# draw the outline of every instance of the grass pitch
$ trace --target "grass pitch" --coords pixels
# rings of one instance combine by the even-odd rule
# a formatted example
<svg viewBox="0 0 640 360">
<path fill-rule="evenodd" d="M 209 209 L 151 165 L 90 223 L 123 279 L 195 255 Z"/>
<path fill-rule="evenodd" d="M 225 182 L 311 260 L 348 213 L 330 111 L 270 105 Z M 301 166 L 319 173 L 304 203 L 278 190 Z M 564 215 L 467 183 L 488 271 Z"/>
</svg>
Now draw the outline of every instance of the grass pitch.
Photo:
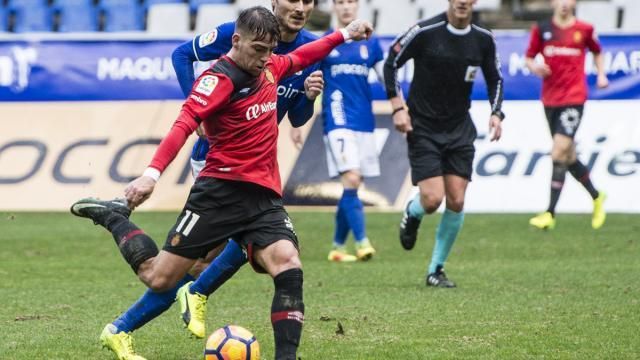
<svg viewBox="0 0 640 360">
<path fill-rule="evenodd" d="M 424 218 L 416 248 L 409 252 L 402 250 L 397 239 L 398 214 L 370 213 L 367 218 L 368 234 L 379 253 L 370 263 L 334 264 L 326 261 L 333 233 L 332 213 L 293 212 L 292 219 L 301 240 L 305 279 L 306 320 L 299 356 L 303 359 L 373 359 L 490 358 L 513 359 L 545 358 L 578 359 L 639 359 L 640 351 L 640 215 L 610 215 L 604 229 L 592 231 L 588 215 L 559 215 L 557 229 L 551 232 L 534 231 L 527 226 L 528 215 L 469 215 L 447 265 L 448 276 L 460 286 L 452 290 L 426 288 L 424 274 L 433 245 L 434 229 L 439 217 Z M 98 336 L 104 325 L 114 319 L 139 297 L 145 289 L 124 262 L 107 232 L 92 225 L 90 221 L 62 213 L 0 213 L 0 359 L 113 359 L 112 354 L 99 348 Z M 248 265 L 210 298 L 207 319 L 208 333 L 228 323 L 242 325 L 255 333 L 265 359 L 273 358 L 273 340 L 269 319 L 273 285 L 270 277 L 254 274 Z M 201 359 L 204 341 L 189 338 L 180 321 L 177 306 L 134 333 L 136 351 L 149 359 Z M 172 213 L 136 213 L 132 218 L 161 244 L 176 215 Z"/>
</svg>

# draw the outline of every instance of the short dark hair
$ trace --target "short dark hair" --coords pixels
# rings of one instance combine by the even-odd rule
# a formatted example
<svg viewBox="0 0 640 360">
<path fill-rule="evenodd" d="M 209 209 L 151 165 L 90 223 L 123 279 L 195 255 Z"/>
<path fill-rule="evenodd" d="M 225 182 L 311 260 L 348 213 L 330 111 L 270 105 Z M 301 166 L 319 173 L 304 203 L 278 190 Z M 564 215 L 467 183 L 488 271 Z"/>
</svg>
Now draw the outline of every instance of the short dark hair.
<svg viewBox="0 0 640 360">
<path fill-rule="evenodd" d="M 280 29 L 275 15 L 269 10 L 261 6 L 254 6 L 241 11 L 236 22 L 235 30 L 255 35 L 254 39 L 260 41 L 269 37 L 278 42 L 280 38 Z"/>
</svg>

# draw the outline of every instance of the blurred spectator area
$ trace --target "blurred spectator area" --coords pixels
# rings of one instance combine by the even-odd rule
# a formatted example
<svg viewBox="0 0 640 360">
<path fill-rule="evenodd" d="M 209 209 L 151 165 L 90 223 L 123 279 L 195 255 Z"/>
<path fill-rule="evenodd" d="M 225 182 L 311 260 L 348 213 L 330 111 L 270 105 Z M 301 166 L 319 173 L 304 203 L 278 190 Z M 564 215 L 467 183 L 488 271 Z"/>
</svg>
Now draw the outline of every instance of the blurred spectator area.
<svg viewBox="0 0 640 360">
<path fill-rule="evenodd" d="M 18 33 L 33 32 L 145 32 L 159 34 L 201 33 L 210 30 L 220 23 L 234 20 L 241 9 L 255 5 L 270 7 L 271 0 L 0 0 L 0 32 Z M 427 18 L 447 10 L 448 0 L 360 0 L 360 17 L 370 20 L 380 34 L 397 34 L 421 19 Z M 550 0 L 478 0 L 475 9 L 481 22 L 494 29 L 528 29 L 533 22 L 551 16 Z M 613 31 L 620 30 L 640 31 L 640 0 L 578 0 L 577 16 L 594 24 L 599 31 Z M 333 0 L 319 0 L 318 8 L 314 11 L 308 26 L 311 30 L 325 30 L 333 25 L 331 11 Z"/>
</svg>

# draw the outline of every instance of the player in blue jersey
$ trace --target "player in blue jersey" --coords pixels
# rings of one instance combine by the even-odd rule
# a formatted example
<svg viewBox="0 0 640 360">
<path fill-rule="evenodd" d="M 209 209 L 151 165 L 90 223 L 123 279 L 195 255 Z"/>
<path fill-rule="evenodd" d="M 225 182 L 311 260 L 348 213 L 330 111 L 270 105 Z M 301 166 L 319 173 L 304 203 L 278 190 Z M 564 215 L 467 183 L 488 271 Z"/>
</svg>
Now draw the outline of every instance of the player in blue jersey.
<svg viewBox="0 0 640 360">
<path fill-rule="evenodd" d="M 364 177 L 373 177 L 381 175 L 374 133 L 375 121 L 372 109 L 372 94 L 368 79 L 370 71 L 378 66 L 378 75 L 381 80 L 383 52 L 377 38 L 373 36 L 367 40 L 359 42 L 348 42 L 337 47 L 320 65 L 325 81 L 325 90 L 323 94 L 322 108 L 325 144 L 329 173 L 331 177 L 339 176 L 344 189 L 336 211 L 335 230 L 332 249 L 327 259 L 337 262 L 367 261 L 374 255 L 375 251 L 366 235 L 363 205 L 358 196 L 358 190 Z M 359 4 L 358 0 L 334 0 L 334 10 L 338 27 L 344 27 L 357 17 Z M 348 254 L 345 243 L 350 230 L 353 234 L 356 244 L 356 255 Z"/>
<path fill-rule="evenodd" d="M 248 261 L 241 247 L 234 241 L 229 241 L 220 254 L 216 249 L 196 264 L 192 270 L 173 288 L 160 294 L 147 290 L 143 296 L 115 321 L 105 327 L 100 338 L 103 345 L 115 352 L 119 359 L 145 359 L 135 354 L 132 343 L 131 332 L 139 328 L 171 307 L 178 293 L 184 320 L 189 330 L 197 337 L 204 337 L 205 333 L 204 321 L 207 297 L 216 290 Z M 235 23 L 231 22 L 220 25 L 213 31 L 200 35 L 176 48 L 172 56 L 173 63 L 181 88 L 187 97 L 195 80 L 194 62 L 215 60 L 230 50 Z M 282 120 L 286 113 L 293 127 L 300 127 L 313 116 L 313 101 L 322 92 L 323 84 L 322 73 L 318 70 L 318 66 L 314 65 L 279 82 L 278 91 L 277 114 L 278 121 Z M 274 52 L 278 54 L 285 54 L 318 37 L 303 29 L 317 1 L 311 0 L 272 0 L 273 11 L 280 26 L 281 38 Z M 201 169 L 200 160 L 203 164 L 209 145 L 201 137 L 195 145 L 192 154 L 193 173 L 196 178 Z M 293 141 L 300 141 L 298 137 Z"/>
</svg>

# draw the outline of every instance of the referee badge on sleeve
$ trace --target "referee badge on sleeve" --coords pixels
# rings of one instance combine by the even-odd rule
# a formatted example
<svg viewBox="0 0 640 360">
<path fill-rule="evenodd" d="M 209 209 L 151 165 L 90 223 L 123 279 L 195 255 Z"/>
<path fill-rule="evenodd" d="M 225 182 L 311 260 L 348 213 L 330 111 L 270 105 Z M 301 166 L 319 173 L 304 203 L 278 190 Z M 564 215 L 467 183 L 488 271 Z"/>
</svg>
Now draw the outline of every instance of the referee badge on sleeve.
<svg viewBox="0 0 640 360">
<path fill-rule="evenodd" d="M 465 81 L 468 82 L 474 82 L 479 68 L 478 66 L 468 66 L 466 72 L 465 77 Z"/>
</svg>

